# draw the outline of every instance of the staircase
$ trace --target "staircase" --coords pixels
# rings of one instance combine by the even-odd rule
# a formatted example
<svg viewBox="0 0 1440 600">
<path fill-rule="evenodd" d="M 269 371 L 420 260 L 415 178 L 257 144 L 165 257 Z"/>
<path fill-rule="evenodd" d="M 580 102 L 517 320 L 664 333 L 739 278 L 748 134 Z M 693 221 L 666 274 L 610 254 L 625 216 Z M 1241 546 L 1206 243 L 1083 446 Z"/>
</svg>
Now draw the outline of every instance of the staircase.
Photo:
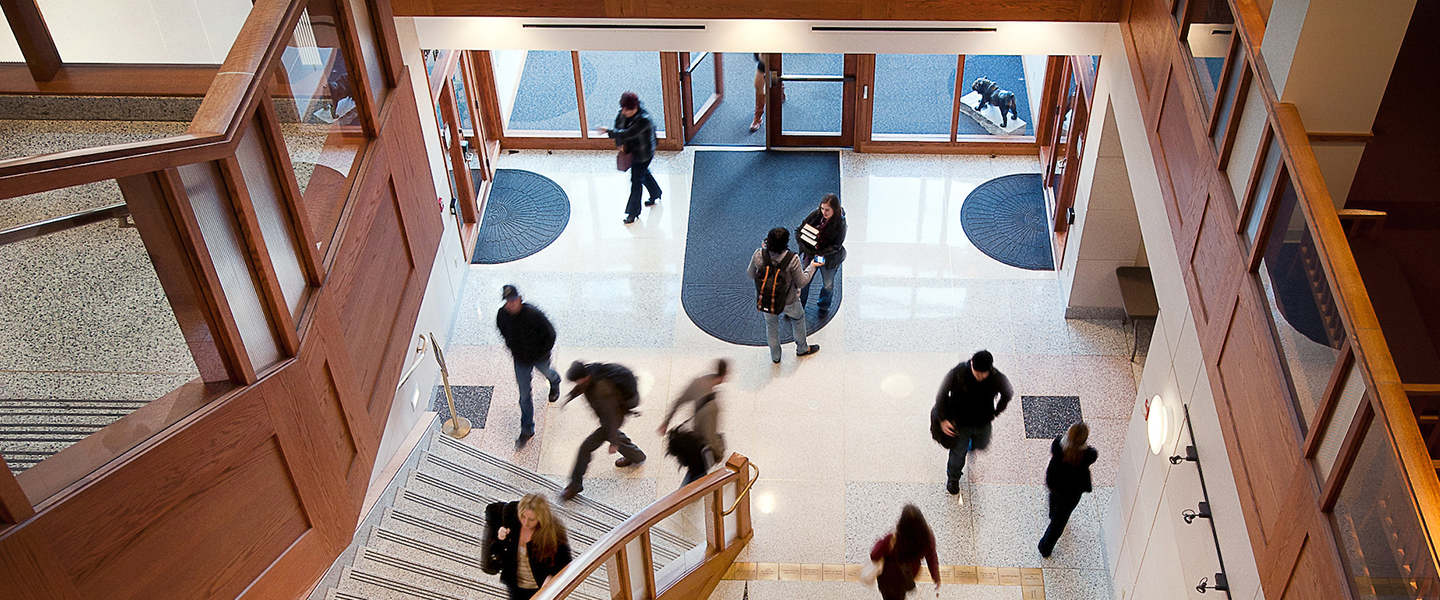
<svg viewBox="0 0 1440 600">
<path fill-rule="evenodd" d="M 351 565 L 344 568 L 337 586 L 327 591 L 325 600 L 445 600 L 509 598 L 497 575 L 488 575 L 479 570 L 485 529 L 484 507 L 492 502 L 517 500 L 526 493 L 542 493 L 551 498 L 556 516 L 565 522 L 575 557 L 631 515 L 584 496 L 563 504 L 553 503 L 563 487 L 546 478 L 443 435 L 434 434 L 432 445 L 396 492 L 394 501 L 357 551 Z M 702 535 L 698 543 L 657 527 L 650 530 L 657 571 L 687 552 L 705 543 Z M 611 597 L 608 571 L 602 566 L 571 597 L 599 600 Z"/>
</svg>

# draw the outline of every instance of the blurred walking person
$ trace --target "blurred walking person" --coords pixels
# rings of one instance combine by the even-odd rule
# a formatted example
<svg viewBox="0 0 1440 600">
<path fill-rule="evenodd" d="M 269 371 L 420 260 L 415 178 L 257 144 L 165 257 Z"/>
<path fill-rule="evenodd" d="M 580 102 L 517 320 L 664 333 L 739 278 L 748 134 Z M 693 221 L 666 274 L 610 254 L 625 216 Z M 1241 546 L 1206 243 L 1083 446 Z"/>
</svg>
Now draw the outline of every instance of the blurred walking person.
<svg viewBox="0 0 1440 600">
<path fill-rule="evenodd" d="M 569 483 L 560 496 L 560 501 L 568 501 L 583 491 L 583 479 L 594 451 L 608 442 L 610 453 L 620 453 L 622 457 L 615 461 L 615 465 L 622 468 L 642 464 L 647 456 L 619 428 L 639 404 L 638 382 L 632 371 L 624 366 L 608 363 L 585 363 L 574 361 L 565 375 L 574 385 L 567 397 L 567 401 L 583 394 L 600 422 L 599 427 L 583 441 L 579 449 Z"/>
<path fill-rule="evenodd" d="M 548 401 L 555 402 L 559 396 L 560 375 L 552 368 L 552 352 L 556 339 L 556 330 L 541 310 L 525 302 L 514 285 L 504 285 L 502 289 L 503 307 L 497 312 L 496 325 L 512 355 L 518 388 L 521 413 L 520 432 L 515 444 L 517 450 L 525 446 L 534 434 L 532 387 L 532 371 L 539 371 L 550 383 Z"/>
<path fill-rule="evenodd" d="M 869 555 L 872 561 L 883 561 L 876 583 L 883 600 L 902 600 L 910 591 L 915 589 L 921 561 L 925 560 L 938 597 L 941 584 L 935 537 L 920 510 L 912 504 L 905 504 L 894 531 L 884 536 L 873 547 Z"/>
<path fill-rule="evenodd" d="M 722 434 L 718 432 L 719 410 L 717 386 L 724 382 L 728 374 L 728 361 L 720 359 L 716 361 L 714 372 L 696 377 L 672 404 L 656 433 L 667 436 L 667 453 L 675 456 L 688 469 L 682 487 L 704 476 L 712 465 L 724 459 L 725 447 Z M 669 425 L 680 408 L 687 404 L 694 404 L 693 415 L 673 431 L 669 431 Z"/>
<path fill-rule="evenodd" d="M 1051 449 L 1052 457 L 1046 470 L 1046 484 L 1049 489 L 1049 525 L 1038 545 L 1039 553 L 1048 559 L 1066 526 L 1069 518 L 1084 493 L 1093 491 L 1090 466 L 1098 460 L 1098 452 L 1087 444 L 1089 431 L 1087 425 L 1082 421 L 1071 426 L 1065 434 L 1056 438 L 1052 443 Z"/>
</svg>

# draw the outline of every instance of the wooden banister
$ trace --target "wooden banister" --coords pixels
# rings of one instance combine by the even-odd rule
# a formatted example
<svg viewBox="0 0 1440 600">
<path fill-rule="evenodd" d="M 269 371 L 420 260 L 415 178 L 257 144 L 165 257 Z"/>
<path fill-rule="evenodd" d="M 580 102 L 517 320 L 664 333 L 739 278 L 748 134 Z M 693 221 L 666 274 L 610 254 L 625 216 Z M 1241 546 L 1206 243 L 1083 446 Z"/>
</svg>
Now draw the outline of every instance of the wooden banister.
<svg viewBox="0 0 1440 600">
<path fill-rule="evenodd" d="M 613 558 L 638 559 L 642 557 L 616 557 L 635 539 L 645 535 L 663 520 L 696 502 L 703 502 L 710 497 L 717 497 L 709 509 L 718 515 L 725 485 L 735 485 L 737 498 L 745 500 L 737 514 L 738 526 L 736 539 L 726 544 L 724 529 L 707 528 L 707 536 L 720 536 L 706 544 L 705 558 L 682 575 L 668 582 L 656 582 L 656 586 L 668 583 L 665 590 L 655 589 L 655 597 L 703 597 L 696 594 L 707 587 L 711 590 L 750 538 L 748 499 L 737 487 L 748 482 L 749 459 L 733 453 L 724 467 L 667 495 L 631 517 L 603 536 L 577 557 L 534 596 L 534 600 L 556 600 L 568 597 L 579 588 L 588 577 Z M 611 598 L 631 599 L 629 587 L 623 591 L 611 589 Z M 649 544 L 643 544 L 644 552 L 649 553 Z"/>
<path fill-rule="evenodd" d="M 284 49 L 306 3 L 302 0 L 257 0 L 213 81 L 187 133 L 148 141 L 104 146 L 0 161 L 0 199 L 9 198 L 146 173 L 189 164 L 212 161 L 233 154 L 241 130 L 247 122 L 256 102 L 268 96 L 265 78 Z"/>
</svg>

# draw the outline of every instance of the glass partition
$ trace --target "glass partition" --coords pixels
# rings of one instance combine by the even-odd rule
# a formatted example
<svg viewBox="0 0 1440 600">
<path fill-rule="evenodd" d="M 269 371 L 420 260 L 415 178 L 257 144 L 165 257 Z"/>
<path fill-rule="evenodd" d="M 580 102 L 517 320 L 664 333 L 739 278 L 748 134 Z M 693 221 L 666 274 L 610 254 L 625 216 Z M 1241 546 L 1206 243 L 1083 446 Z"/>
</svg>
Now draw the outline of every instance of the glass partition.
<svg viewBox="0 0 1440 600">
<path fill-rule="evenodd" d="M 1282 364 L 1300 419 L 1300 433 L 1303 437 L 1325 392 L 1332 372 L 1339 358 L 1345 335 L 1328 277 L 1321 267 L 1323 261 L 1304 216 L 1294 187 L 1287 178 L 1281 182 L 1273 221 L 1266 235 L 1264 253 L 1257 274 L 1266 307 L 1282 358 Z"/>
<path fill-rule="evenodd" d="M 207 0 L 184 5 L 186 10 L 168 10 L 158 14 L 159 7 L 147 3 L 54 1 L 42 0 L 39 4 L 45 23 L 63 60 L 68 63 L 137 64 L 199 64 L 218 65 L 224 61 L 252 8 L 252 0 Z M 8 44 L 0 45 L 0 62 L 24 62 L 10 30 L 0 23 L 0 35 L 13 40 Z M 7 45 L 13 53 L 3 51 Z"/>
<path fill-rule="evenodd" d="M 911 54 L 877 54 L 875 58 L 875 72 L 871 122 L 872 140 L 911 139 L 929 141 L 949 141 L 954 102 L 959 57 L 955 55 Z"/>
<path fill-rule="evenodd" d="M 1322 485 L 1327 481 L 1338 458 L 1345 436 L 1360 413 L 1360 409 L 1366 397 L 1366 388 L 1360 365 L 1352 362 L 1346 374 L 1333 414 L 1321 434 L 1320 444 L 1314 459 L 1318 479 Z"/>
<path fill-rule="evenodd" d="M 1331 516 L 1352 591 L 1356 598 L 1440 598 L 1440 585 L 1435 568 L 1434 556 L 1403 470 L 1382 419 L 1376 418 L 1370 424 L 1338 496 Z"/>
<path fill-rule="evenodd" d="M 1274 190 L 1274 183 L 1281 166 L 1282 154 L 1278 139 L 1272 135 L 1268 135 L 1269 140 L 1264 147 L 1261 159 L 1262 165 L 1248 192 L 1248 197 L 1237 197 L 1237 201 L 1244 207 L 1248 207 L 1243 234 L 1246 241 L 1254 245 Z"/>
<path fill-rule="evenodd" d="M 30 209 L 29 214 L 50 213 L 44 205 L 50 198 L 78 197 L 90 204 L 119 205 L 121 215 L 0 246 L 0 317 L 5 334 L 0 349 L 0 452 L 15 474 L 25 472 L 97 431 L 201 376 L 138 228 L 125 216 L 123 196 L 114 179 L 3 201 L 12 209 Z"/>
<path fill-rule="evenodd" d="M 623 549 L 627 560 L 630 598 L 638 600 L 652 597 L 647 592 L 649 577 L 654 575 L 646 570 L 646 534 L 642 533 L 627 543 Z"/>
<path fill-rule="evenodd" d="M 821 54 L 787 53 L 782 56 L 784 82 L 780 89 L 782 108 L 782 133 L 790 135 L 810 135 L 839 136 L 842 131 L 844 82 L 837 78 L 844 76 L 844 54 Z M 817 76 L 837 79 L 831 80 L 792 80 L 787 78 Z"/>
<path fill-rule="evenodd" d="M 339 222 L 349 187 L 368 138 L 354 86 L 360 82 L 352 74 L 338 25 L 339 11 L 334 0 L 310 0 L 282 54 L 271 90 L 272 103 L 304 203 L 322 253 L 327 252 Z"/>
<path fill-rule="evenodd" d="M 715 72 L 717 54 L 709 52 L 695 52 L 690 55 L 699 59 L 694 59 L 694 67 L 691 71 L 690 82 L 695 105 L 695 111 L 698 115 L 703 112 L 704 104 L 717 94 Z"/>
<path fill-rule="evenodd" d="M 1227 0 L 1189 0 L 1184 34 L 1184 46 L 1194 63 L 1200 93 L 1205 113 L 1208 114 L 1213 104 L 1235 33 L 1234 20 Z"/>
</svg>

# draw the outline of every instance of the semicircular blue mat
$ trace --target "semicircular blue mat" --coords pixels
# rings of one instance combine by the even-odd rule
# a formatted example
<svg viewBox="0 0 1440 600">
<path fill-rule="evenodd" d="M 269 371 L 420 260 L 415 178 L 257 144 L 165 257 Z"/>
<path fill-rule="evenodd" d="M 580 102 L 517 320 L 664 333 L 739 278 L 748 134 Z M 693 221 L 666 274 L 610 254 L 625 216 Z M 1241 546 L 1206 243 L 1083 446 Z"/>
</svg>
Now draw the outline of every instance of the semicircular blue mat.
<svg viewBox="0 0 1440 600">
<path fill-rule="evenodd" d="M 1001 177 L 982 183 L 969 194 L 962 205 L 961 222 L 964 232 L 974 245 L 985 254 L 1005 264 L 1028 270 L 1054 270 L 1042 177 L 1038 174 L 1015 174 Z"/>
<path fill-rule="evenodd" d="M 476 264 L 495 264 L 515 261 L 537 253 L 558 238 L 568 224 L 570 216 L 570 203 L 566 194 L 558 184 L 544 176 L 524 170 L 500 169 L 496 173 L 479 228 L 479 236 L 471 263 Z"/>
<path fill-rule="evenodd" d="M 694 165 L 681 300 L 688 317 L 703 331 L 726 342 L 750 346 L 767 346 L 764 318 L 757 308 L 754 283 L 744 274 L 748 263 L 770 229 L 777 226 L 793 230 L 815 208 L 825 193 L 840 193 L 839 154 L 831 152 L 696 151 Z M 822 313 L 816 306 L 823 279 L 818 271 L 814 276 L 806 309 L 809 334 L 823 328 L 839 309 L 842 299 L 843 264 L 835 275 L 835 293 L 828 311 Z M 782 321 L 779 331 L 782 344 L 793 342 L 791 328 Z M 791 251 L 799 249 L 792 238 Z"/>
</svg>

